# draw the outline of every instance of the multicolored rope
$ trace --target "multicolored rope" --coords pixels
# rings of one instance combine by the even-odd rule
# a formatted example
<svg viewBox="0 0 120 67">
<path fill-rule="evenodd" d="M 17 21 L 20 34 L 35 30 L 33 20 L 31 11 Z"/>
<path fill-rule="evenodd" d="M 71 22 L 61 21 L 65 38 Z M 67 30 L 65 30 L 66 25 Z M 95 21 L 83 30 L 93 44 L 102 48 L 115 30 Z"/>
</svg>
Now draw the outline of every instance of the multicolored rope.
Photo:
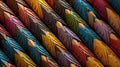
<svg viewBox="0 0 120 67">
<path fill-rule="evenodd" d="M 54 61 L 50 55 L 46 50 L 46 48 L 45 50 L 41 44 L 39 44 L 39 43 L 35 37 L 29 32 L 18 18 L 12 13 L 9 12 L 13 12 L 2 2 L 0 2 L 1 6 L 0 4 L 0 13 L 4 15 L 1 15 L 4 19 L 0 21 L 4 21 L 3 24 L 6 28 L 18 42 L 27 53 L 38 66 L 42 66 L 46 64 L 46 66 L 48 65 L 49 67 L 52 63 L 54 65 L 53 61 L 54 63 Z M 57 65 L 56 63 L 55 65 Z"/>
<path fill-rule="evenodd" d="M 1 24 L 0 27 L 0 41 L 2 45 L 0 46 L 3 48 L 1 48 L 12 61 L 14 61 L 17 66 L 18 67 L 29 67 L 27 66 L 37 67 L 37 66 L 25 52 L 22 48 L 12 37 L 5 29 Z"/>
<path fill-rule="evenodd" d="M 15 67 L 11 62 L 9 59 L 1 49 L 0 51 L 0 67 Z"/>
<path fill-rule="evenodd" d="M 19 2 L 20 1 L 15 0 L 15 3 L 17 3 L 17 5 L 14 5 L 9 2 L 11 2 L 14 0 L 6 0 L 6 4 L 7 2 L 9 6 L 10 5 L 12 9 L 16 8 L 12 6 L 14 6 L 18 7 L 16 12 L 17 12 L 18 15 L 23 22 L 28 28 L 30 30 L 31 30 L 32 33 L 36 36 L 38 40 L 42 42 L 43 44 L 48 50 L 51 54 L 58 62 L 61 66 L 66 67 L 73 66 L 77 67 L 75 66 L 80 66 L 80 65 L 76 60 L 66 49 L 63 45 L 55 36 L 55 35 L 52 34 L 50 30 L 49 32 L 49 29 L 45 26 L 43 22 L 41 22 L 39 18 L 35 15 L 35 13 L 26 6 L 24 6 L 26 5 Z"/>
</svg>

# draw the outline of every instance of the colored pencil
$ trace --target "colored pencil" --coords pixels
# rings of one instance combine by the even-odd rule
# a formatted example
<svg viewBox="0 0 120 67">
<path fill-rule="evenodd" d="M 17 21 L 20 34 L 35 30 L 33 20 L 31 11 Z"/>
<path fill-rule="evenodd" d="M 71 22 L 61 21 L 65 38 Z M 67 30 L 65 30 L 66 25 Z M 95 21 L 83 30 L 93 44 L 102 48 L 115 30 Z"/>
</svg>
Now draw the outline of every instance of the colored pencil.
<svg viewBox="0 0 120 67">
<path fill-rule="evenodd" d="M 0 52 L 0 67 L 15 67 L 11 62 L 10 60 L 1 49 Z"/>
<path fill-rule="evenodd" d="M 51 67 L 51 63 L 52 64 L 53 64 L 52 66 L 56 66 L 57 64 L 53 62 L 55 62 L 49 54 L 37 40 L 25 27 L 22 23 L 15 15 L 10 12 L 12 12 L 1 0 L 0 5 L 1 10 L 0 11 L 2 15 L 1 16 L 5 19 L 1 19 L 1 21 L 5 21 L 1 23 L 6 27 L 6 28 L 18 42 L 29 55 L 35 63 L 39 66 L 43 66 L 45 67 L 44 65 L 46 64 L 46 67 L 48 67 L 48 66 Z"/>
<path fill-rule="evenodd" d="M 26 26 L 29 28 L 27 29 L 30 29 L 33 34 L 40 40 L 38 41 L 42 41 L 44 46 L 48 49 L 48 50 L 59 63 L 62 67 L 67 67 L 72 66 L 72 65 L 76 67 L 76 66 L 80 66 L 80 65 L 76 60 L 66 49 L 63 45 L 55 36 L 55 35 L 52 34 L 49 30 L 43 23 L 44 22 L 41 22 L 39 18 L 35 15 L 35 13 L 26 6 L 23 6 L 26 4 L 23 4 L 16 0 L 13 1 L 18 4 L 16 6 L 14 3 L 14 5 L 9 2 L 11 2 L 14 0 L 9 1 L 11 0 L 6 0 L 6 3 L 12 7 L 12 9 L 16 8 L 12 6 L 15 6 L 19 8 L 17 10 L 19 11 L 16 11 L 18 15 Z M 26 18 L 28 19 L 25 19 Z"/>
<path fill-rule="evenodd" d="M 12 37 L 5 29 L 1 24 L 0 27 L 0 33 L 1 37 L 0 35 L 0 41 L 2 45 L 1 44 L 2 49 L 10 59 L 16 63 L 17 67 L 29 67 L 27 66 L 37 67 L 37 66 L 25 52 L 22 48 L 20 45 L 19 47 L 19 45 Z"/>
</svg>

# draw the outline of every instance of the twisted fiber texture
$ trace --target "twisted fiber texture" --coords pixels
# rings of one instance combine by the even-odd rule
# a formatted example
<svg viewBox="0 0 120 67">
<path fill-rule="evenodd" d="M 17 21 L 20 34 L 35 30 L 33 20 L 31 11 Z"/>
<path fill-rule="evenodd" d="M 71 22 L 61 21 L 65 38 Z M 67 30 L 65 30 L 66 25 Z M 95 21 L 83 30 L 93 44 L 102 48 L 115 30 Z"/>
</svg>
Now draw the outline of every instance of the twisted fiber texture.
<svg viewBox="0 0 120 67">
<path fill-rule="evenodd" d="M 93 51 L 96 55 L 102 62 L 105 66 L 108 65 L 108 66 L 113 64 L 110 63 L 114 60 L 111 60 L 109 56 L 109 55 L 113 55 L 112 56 L 117 58 L 114 58 L 115 62 L 113 62 L 115 66 L 116 63 L 116 66 L 120 66 L 119 65 L 120 62 L 118 58 L 112 50 L 103 42 L 102 42 L 100 37 L 92 30 L 86 25 L 82 23 L 81 22 L 81 21 L 78 21 L 81 19 L 80 17 L 79 20 L 78 19 L 78 18 L 75 18 L 80 16 L 75 15 L 77 16 L 73 15 L 75 14 L 71 11 L 70 11 L 66 13 L 66 16 L 67 18 L 76 20 L 77 21 L 69 20 L 67 21 L 69 22 L 68 25 L 74 25 L 70 27 L 72 28 L 71 29 L 75 30 L 74 29 L 74 28 L 79 31 L 77 33 L 81 39 L 89 48 L 89 49 L 93 50 Z M 102 51 L 104 47 L 104 51 L 101 52 L 101 49 Z M 117 61 L 117 65 L 116 62 L 116 60 Z"/>
<path fill-rule="evenodd" d="M 44 45 L 49 51 L 53 56 L 60 64 L 61 66 L 65 67 L 69 67 L 71 64 L 77 66 L 81 66 L 79 64 L 75 59 L 66 49 L 62 43 L 56 38 L 54 34 L 52 34 L 49 30 L 43 23 L 36 19 L 31 18 L 31 21 L 30 26 L 33 32 L 34 30 L 35 33 L 39 33 L 40 34 L 39 38 L 40 37 L 42 42 L 43 42 Z M 61 55 L 58 55 L 58 51 L 59 53 Z"/>
<path fill-rule="evenodd" d="M 6 56 L 2 50 L 0 50 L 0 67 L 16 67 L 12 64 L 11 63 L 11 62 L 7 56 Z"/>
<path fill-rule="evenodd" d="M 34 61 L 40 66 L 42 62 L 42 61 L 46 61 L 44 58 L 50 57 L 51 59 L 51 57 L 48 52 L 44 49 L 42 45 L 40 45 L 36 38 L 29 32 L 18 18 L 14 15 L 9 12 L 3 11 L 4 8 L 0 8 L 3 10 L 1 10 L 4 15 L 3 17 L 5 18 L 4 21 L 6 21 L 2 23 L 4 23 L 6 27 L 13 36 L 21 45 L 33 60 Z"/>
<path fill-rule="evenodd" d="M 22 48 L 21 46 L 20 48 L 20 46 L 9 34 L 4 28 L 1 24 L 0 27 L 0 36 L 1 34 L 0 38 L 1 40 L 0 41 L 2 45 L 1 44 L 2 49 L 11 60 L 15 62 L 18 67 L 23 66 L 29 66 L 36 67 L 36 65 L 31 59 L 25 52 Z"/>
<path fill-rule="evenodd" d="M 120 49 L 118 48 L 116 48 L 116 46 L 119 47 L 120 45 L 119 46 L 120 40 L 120 39 L 113 30 L 107 23 L 100 19 L 99 18 L 98 14 L 97 13 L 92 7 L 93 6 L 88 5 L 90 4 L 88 3 L 87 2 L 83 0 L 78 0 L 80 1 L 75 1 L 74 4 L 74 6 L 73 6 L 75 10 L 80 14 L 78 15 L 82 15 L 80 16 L 88 22 L 88 23 L 100 36 L 114 51 L 115 53 L 116 51 L 116 54 L 120 56 Z"/>
<path fill-rule="evenodd" d="M 66 50 L 65 48 L 59 41 L 47 28 L 40 20 L 35 14 L 33 11 L 32 11 L 27 7 L 17 1 L 15 2 L 17 2 L 18 10 L 17 12 L 19 13 L 19 17 L 23 20 L 21 21 L 24 21 L 24 23 L 32 32 L 39 40 L 40 41 L 42 41 L 44 45 L 49 51 L 53 56 L 56 60 L 57 58 L 60 65 L 61 63 L 61 66 L 67 67 L 71 65 L 72 64 L 76 65 L 74 66 L 79 66 L 79 64 L 71 54 L 69 54 L 69 52 L 67 51 Z M 67 57 L 71 56 L 69 57 L 71 58 L 67 58 L 65 55 L 64 57 L 64 53 L 59 52 L 62 54 L 63 54 L 61 59 L 58 59 L 61 57 L 57 56 L 56 56 L 58 51 L 56 51 L 56 47 L 57 48 L 56 46 L 58 46 L 63 50 L 64 50 L 68 53 L 65 53 L 69 56 Z M 21 14 L 21 13 L 25 15 L 23 17 Z M 67 63 L 62 63 L 63 61 Z M 24 19 L 24 18 L 28 18 L 29 19 Z M 71 59 L 74 61 L 69 60 Z M 55 64 L 54 65 L 55 67 Z"/>
<path fill-rule="evenodd" d="M 105 0 L 110 3 L 110 4 L 118 13 L 119 15 L 120 13 L 120 0 Z"/>
<path fill-rule="evenodd" d="M 71 30 L 70 32 L 70 28 L 69 30 L 66 26 L 64 26 L 58 22 L 56 22 L 56 26 L 58 27 L 58 31 L 60 34 L 58 35 L 62 38 L 60 39 L 64 41 L 62 42 L 68 42 L 64 44 L 70 44 L 72 45 L 67 45 L 72 51 L 72 53 L 77 57 L 75 58 L 79 58 L 79 63 L 80 61 L 83 65 L 84 66 L 88 66 L 89 65 L 90 67 L 89 63 L 87 64 L 86 65 L 87 61 L 89 62 L 89 60 L 86 59 L 94 57 L 90 51 L 86 48 L 82 42 L 80 42 L 80 40 Z M 64 0 L 46 0 L 55 11 L 62 17 L 66 20 L 66 19 L 70 20 L 68 19 L 72 19 L 74 24 L 74 19 L 70 18 L 66 18 L 66 14 L 65 16 L 66 12 L 66 10 L 70 10 L 69 9 L 73 11 L 73 10 L 68 3 Z M 96 66 L 98 65 L 99 66 L 103 66 L 97 61 L 95 61 L 98 59 L 94 58 L 95 59 L 97 59 L 95 60 L 91 60 L 90 64 L 92 64 Z M 74 51 L 76 52 L 73 52 Z"/>
<path fill-rule="evenodd" d="M 120 35 L 120 17 L 112 8 L 106 1 L 107 0 L 89 0 L 88 2 L 92 4 L 92 5 L 99 13 L 102 17 L 108 21 L 108 22 L 116 32 Z M 102 5 L 101 6 L 101 4 L 102 4 Z"/>
</svg>

